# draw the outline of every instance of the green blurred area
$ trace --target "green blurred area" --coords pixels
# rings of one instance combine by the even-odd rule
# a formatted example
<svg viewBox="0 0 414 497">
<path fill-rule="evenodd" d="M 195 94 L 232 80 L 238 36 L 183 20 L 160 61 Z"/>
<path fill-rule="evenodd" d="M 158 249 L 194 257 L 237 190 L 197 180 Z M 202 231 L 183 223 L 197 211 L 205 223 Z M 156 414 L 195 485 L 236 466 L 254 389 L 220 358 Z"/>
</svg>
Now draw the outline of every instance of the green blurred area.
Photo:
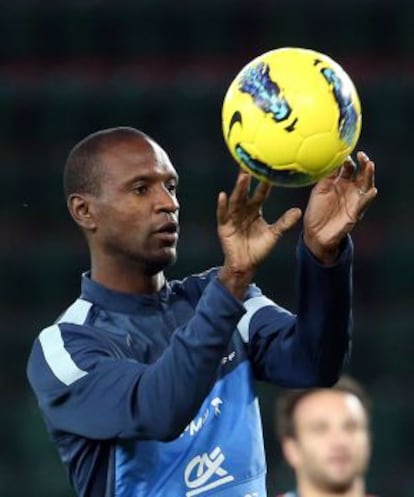
<svg viewBox="0 0 414 497">
<path fill-rule="evenodd" d="M 414 395 L 412 391 L 414 344 L 414 304 L 413 224 L 414 204 L 411 190 L 414 178 L 411 153 L 412 116 L 414 111 L 414 3 L 402 0 L 392 2 L 367 0 L 340 2 L 297 0 L 215 0 L 194 2 L 161 0 L 121 1 L 78 1 L 55 2 L 16 2 L 1 6 L 0 25 L 0 142 L 1 170 L 0 297 L 3 329 L 0 335 L 0 382 L 1 394 L 0 497 L 71 497 L 64 471 L 48 438 L 25 376 L 25 363 L 33 340 L 79 293 L 79 273 L 88 268 L 87 250 L 80 235 L 66 214 L 61 183 L 62 167 L 70 146 L 90 132 L 109 126 L 128 125 L 145 130 L 165 147 L 181 176 L 180 188 L 182 233 L 177 264 L 168 273 L 172 278 L 199 271 L 222 262 L 215 230 L 215 203 L 218 190 L 230 188 L 237 169 L 225 148 L 221 133 L 220 110 L 224 92 L 238 70 L 254 56 L 280 46 L 300 46 L 319 50 L 335 58 L 353 78 L 360 94 L 363 111 L 363 128 L 359 146 L 376 159 L 379 197 L 353 235 L 356 248 L 355 273 L 355 334 L 353 358 L 348 371 L 364 382 L 373 397 L 374 454 L 368 479 L 370 491 L 386 496 L 407 497 L 414 495 Z M 295 311 L 294 284 L 296 231 L 286 236 L 256 279 L 267 295 Z M 277 387 L 259 384 L 269 469 L 269 496 L 288 487 L 293 482 L 275 441 L 272 416 Z M 304 206 L 310 189 L 292 190 L 275 189 L 264 211 L 269 220 L 293 205 Z"/>
</svg>

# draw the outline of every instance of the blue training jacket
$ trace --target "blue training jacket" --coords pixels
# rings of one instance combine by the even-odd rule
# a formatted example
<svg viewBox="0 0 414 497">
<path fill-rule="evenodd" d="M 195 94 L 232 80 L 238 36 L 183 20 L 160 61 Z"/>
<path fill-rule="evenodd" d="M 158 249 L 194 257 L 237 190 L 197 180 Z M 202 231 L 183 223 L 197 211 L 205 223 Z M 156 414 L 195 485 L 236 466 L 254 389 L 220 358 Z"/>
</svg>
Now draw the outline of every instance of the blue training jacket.
<svg viewBox="0 0 414 497">
<path fill-rule="evenodd" d="M 250 285 L 243 303 L 233 297 L 216 278 L 217 269 L 166 284 L 159 293 L 152 295 L 132 295 L 107 289 L 83 275 L 81 296 L 52 326 L 45 328 L 35 340 L 28 364 L 28 378 L 39 402 L 49 433 L 68 471 L 71 483 L 79 497 L 266 497 L 265 476 L 266 468 L 258 403 L 254 389 L 254 379 L 271 381 L 286 387 L 328 386 L 336 382 L 349 350 L 351 311 L 351 271 L 352 245 L 349 238 L 338 262 L 333 267 L 324 267 L 314 259 L 301 241 L 298 246 L 299 293 L 297 315 L 293 315 L 263 295 L 258 287 Z"/>
</svg>

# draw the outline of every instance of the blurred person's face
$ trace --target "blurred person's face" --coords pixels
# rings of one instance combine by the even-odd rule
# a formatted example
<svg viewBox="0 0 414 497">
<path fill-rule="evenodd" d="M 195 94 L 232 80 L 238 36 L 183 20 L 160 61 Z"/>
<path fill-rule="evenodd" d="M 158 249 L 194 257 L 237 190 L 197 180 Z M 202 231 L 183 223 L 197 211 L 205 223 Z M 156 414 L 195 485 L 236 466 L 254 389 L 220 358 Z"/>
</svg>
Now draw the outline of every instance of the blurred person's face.
<svg viewBox="0 0 414 497">
<path fill-rule="evenodd" d="M 299 481 L 305 482 L 310 486 L 321 491 L 337 493 L 346 491 L 353 487 L 356 481 L 362 479 L 367 467 L 370 455 L 370 438 L 366 411 L 358 398 L 350 393 L 336 391 L 322 390 L 310 394 L 300 400 L 295 408 L 293 416 L 296 432 L 296 437 L 284 440 L 284 449 L 287 460 L 295 470 Z"/>
</svg>

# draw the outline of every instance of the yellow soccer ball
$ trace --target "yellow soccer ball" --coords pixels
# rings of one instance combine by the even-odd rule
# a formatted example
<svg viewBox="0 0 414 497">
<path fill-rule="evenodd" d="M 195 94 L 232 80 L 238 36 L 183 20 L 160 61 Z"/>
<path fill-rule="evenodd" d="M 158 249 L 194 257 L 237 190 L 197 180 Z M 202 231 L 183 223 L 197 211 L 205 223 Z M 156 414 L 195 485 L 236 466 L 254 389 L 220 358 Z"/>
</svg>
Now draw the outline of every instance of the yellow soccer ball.
<svg viewBox="0 0 414 497">
<path fill-rule="evenodd" d="M 309 49 L 288 47 L 269 51 L 255 58 L 240 71 L 230 85 L 225 95 L 222 107 L 222 128 L 225 141 L 231 154 L 240 166 L 262 181 L 275 185 L 297 187 L 313 184 L 339 167 L 355 147 L 361 131 L 361 105 L 355 86 L 350 78 L 340 65 L 326 55 Z"/>
</svg>

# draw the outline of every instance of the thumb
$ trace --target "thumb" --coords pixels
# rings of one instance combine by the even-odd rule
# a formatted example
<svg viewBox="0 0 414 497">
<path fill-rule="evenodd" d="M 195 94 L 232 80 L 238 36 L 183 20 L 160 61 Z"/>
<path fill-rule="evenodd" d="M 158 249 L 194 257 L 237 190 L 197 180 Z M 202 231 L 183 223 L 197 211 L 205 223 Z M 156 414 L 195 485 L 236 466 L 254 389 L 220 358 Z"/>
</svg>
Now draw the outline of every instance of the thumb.
<svg viewBox="0 0 414 497">
<path fill-rule="evenodd" d="M 297 223 L 300 219 L 302 215 L 302 211 L 298 208 L 292 208 L 288 210 L 281 216 L 272 224 L 271 223 L 270 228 L 274 235 L 277 240 L 286 232 L 293 228 Z"/>
</svg>

